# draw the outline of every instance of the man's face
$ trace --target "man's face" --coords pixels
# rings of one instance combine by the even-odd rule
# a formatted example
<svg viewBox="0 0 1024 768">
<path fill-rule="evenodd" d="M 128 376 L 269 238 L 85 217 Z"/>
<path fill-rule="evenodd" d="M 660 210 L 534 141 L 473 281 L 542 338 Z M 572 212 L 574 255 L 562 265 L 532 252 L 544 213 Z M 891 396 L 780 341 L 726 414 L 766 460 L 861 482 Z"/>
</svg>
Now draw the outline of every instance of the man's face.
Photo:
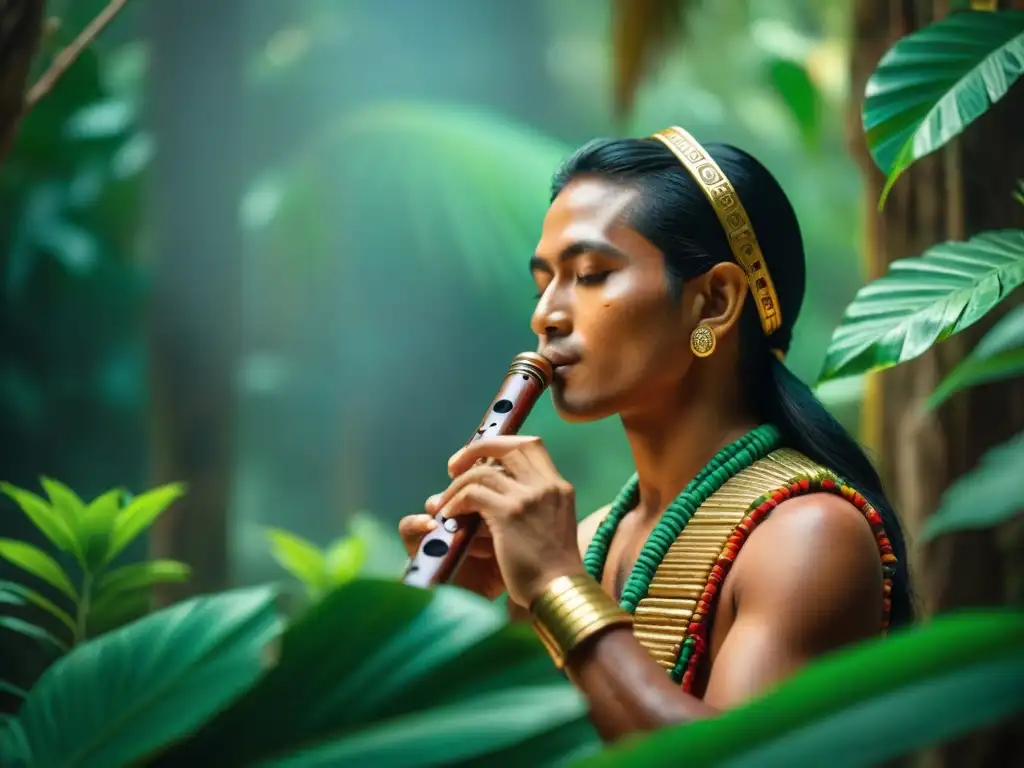
<svg viewBox="0 0 1024 768">
<path fill-rule="evenodd" d="M 562 417 L 572 421 L 592 421 L 618 413 L 657 412 L 659 402 L 675 396 L 692 359 L 688 346 L 690 329 L 684 315 L 685 298 L 676 302 L 670 297 L 663 256 L 659 249 L 625 223 L 626 214 L 637 202 L 637 190 L 596 178 L 580 178 L 567 185 L 549 207 L 531 268 L 540 296 L 530 324 L 539 339 L 539 350 L 557 366 L 551 389 L 555 407 Z"/>
</svg>

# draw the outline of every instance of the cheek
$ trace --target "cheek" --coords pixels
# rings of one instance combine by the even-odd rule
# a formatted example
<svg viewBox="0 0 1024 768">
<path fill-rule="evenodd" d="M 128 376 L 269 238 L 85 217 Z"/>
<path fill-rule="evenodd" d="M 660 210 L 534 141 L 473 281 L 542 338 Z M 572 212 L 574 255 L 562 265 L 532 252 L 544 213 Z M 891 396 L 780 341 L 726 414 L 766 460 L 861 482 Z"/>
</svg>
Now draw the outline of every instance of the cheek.
<svg viewBox="0 0 1024 768">
<path fill-rule="evenodd" d="M 670 305 L 663 289 L 642 291 L 635 289 L 628 292 L 622 291 L 619 295 L 607 294 L 598 302 L 587 326 L 585 342 L 597 364 L 595 372 L 602 376 L 619 380 L 650 376 L 655 370 L 663 372 L 678 366 L 680 356 L 685 350 L 680 346 L 681 326 L 675 307 Z"/>
</svg>

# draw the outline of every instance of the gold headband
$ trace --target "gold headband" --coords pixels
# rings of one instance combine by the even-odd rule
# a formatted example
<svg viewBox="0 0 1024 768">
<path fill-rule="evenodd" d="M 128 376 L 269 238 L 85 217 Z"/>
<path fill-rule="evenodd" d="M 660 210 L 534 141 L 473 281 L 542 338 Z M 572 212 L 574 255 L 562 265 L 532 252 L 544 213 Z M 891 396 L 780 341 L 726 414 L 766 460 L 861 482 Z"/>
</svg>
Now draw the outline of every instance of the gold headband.
<svg viewBox="0 0 1024 768">
<path fill-rule="evenodd" d="M 719 166 L 693 137 L 680 127 L 673 126 L 652 135 L 669 149 L 698 183 L 712 206 L 727 236 L 734 257 L 746 273 L 765 335 L 769 336 L 782 325 L 781 312 L 775 289 L 753 229 L 752 223 L 734 187 Z M 782 358 L 780 351 L 774 351 L 777 357 Z"/>
</svg>

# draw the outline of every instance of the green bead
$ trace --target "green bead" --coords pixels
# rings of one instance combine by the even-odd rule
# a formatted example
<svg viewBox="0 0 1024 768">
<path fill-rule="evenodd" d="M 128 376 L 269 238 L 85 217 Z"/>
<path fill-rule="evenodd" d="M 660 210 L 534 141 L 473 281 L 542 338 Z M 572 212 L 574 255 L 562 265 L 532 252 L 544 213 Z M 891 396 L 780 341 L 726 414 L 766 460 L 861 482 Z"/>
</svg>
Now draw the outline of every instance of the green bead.
<svg viewBox="0 0 1024 768">
<path fill-rule="evenodd" d="M 671 544 L 678 538 L 697 509 L 727 481 L 773 450 L 781 442 L 781 432 L 772 425 L 760 425 L 716 454 L 699 472 L 668 507 L 648 537 L 626 582 L 620 600 L 620 606 L 631 613 L 647 594 L 655 574 Z M 596 532 L 585 554 L 584 564 L 591 576 L 600 580 L 603 574 L 609 548 L 621 521 L 636 505 L 639 499 L 638 475 L 634 473 L 617 496 L 609 513 Z M 695 645 L 693 638 L 687 638 L 675 667 L 669 674 L 679 683 Z"/>
</svg>

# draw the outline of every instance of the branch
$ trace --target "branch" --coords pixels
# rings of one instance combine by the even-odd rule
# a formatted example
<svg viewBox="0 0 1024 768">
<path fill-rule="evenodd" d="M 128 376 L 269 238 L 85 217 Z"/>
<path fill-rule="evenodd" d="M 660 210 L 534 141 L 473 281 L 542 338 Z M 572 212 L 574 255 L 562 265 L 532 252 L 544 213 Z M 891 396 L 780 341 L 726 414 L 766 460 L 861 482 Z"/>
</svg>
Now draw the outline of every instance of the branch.
<svg viewBox="0 0 1024 768">
<path fill-rule="evenodd" d="M 46 71 L 27 93 L 25 101 L 25 111 L 32 109 L 38 101 L 51 91 L 60 77 L 70 68 L 86 48 L 90 46 L 104 29 L 126 5 L 129 0 L 110 0 L 106 6 L 79 34 L 73 41 L 56 55 Z"/>
</svg>

